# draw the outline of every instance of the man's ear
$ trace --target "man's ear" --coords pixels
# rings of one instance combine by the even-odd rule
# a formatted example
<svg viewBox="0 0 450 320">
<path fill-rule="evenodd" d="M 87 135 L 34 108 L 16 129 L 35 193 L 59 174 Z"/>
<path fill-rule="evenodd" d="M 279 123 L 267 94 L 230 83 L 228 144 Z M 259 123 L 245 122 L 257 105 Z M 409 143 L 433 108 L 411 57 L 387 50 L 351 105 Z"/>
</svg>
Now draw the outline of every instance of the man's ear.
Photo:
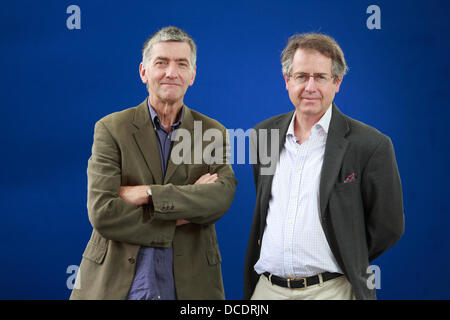
<svg viewBox="0 0 450 320">
<path fill-rule="evenodd" d="M 196 68 L 195 66 L 192 72 L 191 80 L 189 84 L 189 86 L 192 86 L 195 80 L 196 74 Z"/>
<path fill-rule="evenodd" d="M 141 62 L 139 66 L 139 72 L 141 80 L 145 85 L 148 81 L 147 73 L 145 67 L 143 63 Z"/>
<path fill-rule="evenodd" d="M 340 86 L 343 80 L 343 77 L 341 77 L 335 82 L 336 86 L 335 93 L 338 93 L 340 88 Z"/>
<path fill-rule="evenodd" d="M 283 76 L 284 77 L 286 90 L 289 91 L 288 82 L 288 78 L 284 73 Z"/>
</svg>

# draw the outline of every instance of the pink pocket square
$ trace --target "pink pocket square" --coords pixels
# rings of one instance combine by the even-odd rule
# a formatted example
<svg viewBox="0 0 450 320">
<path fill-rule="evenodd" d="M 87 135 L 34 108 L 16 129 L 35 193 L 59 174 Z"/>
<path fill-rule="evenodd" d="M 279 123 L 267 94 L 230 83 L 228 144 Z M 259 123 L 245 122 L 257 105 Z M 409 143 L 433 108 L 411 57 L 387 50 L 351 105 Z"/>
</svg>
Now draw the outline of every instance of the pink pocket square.
<svg viewBox="0 0 450 320">
<path fill-rule="evenodd" d="M 355 172 L 352 172 L 350 175 L 345 178 L 344 183 L 349 183 L 355 181 L 357 177 L 356 176 Z"/>
</svg>

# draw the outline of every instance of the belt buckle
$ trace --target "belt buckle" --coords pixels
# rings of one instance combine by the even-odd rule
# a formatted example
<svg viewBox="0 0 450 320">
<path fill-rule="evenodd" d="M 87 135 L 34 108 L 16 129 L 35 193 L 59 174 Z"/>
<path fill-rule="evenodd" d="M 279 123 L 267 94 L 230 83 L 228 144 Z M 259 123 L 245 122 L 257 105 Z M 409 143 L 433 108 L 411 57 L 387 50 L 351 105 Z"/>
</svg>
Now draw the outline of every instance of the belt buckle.
<svg viewBox="0 0 450 320">
<path fill-rule="evenodd" d="M 307 288 L 308 286 L 307 287 L 307 282 L 306 277 L 299 277 L 295 278 L 289 278 L 287 279 L 288 287 L 289 288 L 296 290 L 303 290 Z M 295 288 L 291 288 L 291 286 L 290 281 L 293 280 L 303 280 L 303 285 L 304 285 L 303 287 Z"/>
</svg>

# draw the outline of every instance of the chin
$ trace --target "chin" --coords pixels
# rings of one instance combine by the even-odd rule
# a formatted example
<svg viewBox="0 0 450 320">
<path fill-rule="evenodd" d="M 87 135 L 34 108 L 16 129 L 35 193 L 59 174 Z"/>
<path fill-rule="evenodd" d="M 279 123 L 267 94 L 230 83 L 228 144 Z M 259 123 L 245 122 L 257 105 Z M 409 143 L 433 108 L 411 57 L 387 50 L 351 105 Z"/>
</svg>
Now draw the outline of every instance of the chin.
<svg viewBox="0 0 450 320">
<path fill-rule="evenodd" d="M 304 106 L 305 105 L 298 107 L 299 112 L 306 115 L 314 115 L 320 112 L 320 108 L 316 106 L 308 106 L 310 105 Z"/>
<path fill-rule="evenodd" d="M 314 116 L 325 113 L 327 108 L 323 108 L 322 105 L 312 104 L 309 104 L 305 105 L 300 105 L 298 109 L 301 113 L 306 115 L 313 116 Z"/>
<path fill-rule="evenodd" d="M 162 98 L 161 100 L 167 103 L 174 103 L 180 100 L 181 97 L 179 95 L 171 94 L 164 94 L 160 97 Z"/>
</svg>

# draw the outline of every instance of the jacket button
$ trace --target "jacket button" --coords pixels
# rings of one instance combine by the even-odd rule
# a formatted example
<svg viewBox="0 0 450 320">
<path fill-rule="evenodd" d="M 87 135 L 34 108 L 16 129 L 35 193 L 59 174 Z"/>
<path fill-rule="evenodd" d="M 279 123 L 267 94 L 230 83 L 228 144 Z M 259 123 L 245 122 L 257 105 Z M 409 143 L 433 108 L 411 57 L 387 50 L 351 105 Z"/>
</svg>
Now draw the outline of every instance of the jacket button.
<svg viewBox="0 0 450 320">
<path fill-rule="evenodd" d="M 258 246 L 262 245 L 261 244 L 261 239 L 258 239 Z"/>
<path fill-rule="evenodd" d="M 135 258 L 131 257 L 129 259 L 128 257 L 128 261 L 130 264 L 134 264 L 136 262 Z"/>
</svg>

